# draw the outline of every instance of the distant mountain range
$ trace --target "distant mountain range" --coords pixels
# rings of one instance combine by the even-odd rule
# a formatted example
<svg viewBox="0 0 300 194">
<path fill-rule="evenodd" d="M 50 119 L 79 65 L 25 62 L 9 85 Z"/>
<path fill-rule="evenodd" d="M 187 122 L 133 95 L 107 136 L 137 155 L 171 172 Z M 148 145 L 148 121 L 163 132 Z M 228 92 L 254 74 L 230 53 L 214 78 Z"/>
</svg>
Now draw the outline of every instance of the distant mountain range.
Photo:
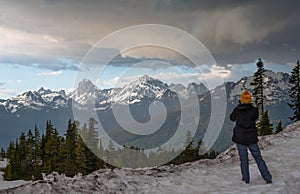
<svg viewBox="0 0 300 194">
<path fill-rule="evenodd" d="M 145 148 L 156 147 L 164 142 L 173 135 L 179 124 L 180 116 L 180 104 L 178 95 L 181 95 L 187 102 L 191 96 L 197 94 L 201 112 L 201 119 L 195 137 L 196 140 L 202 138 L 208 123 L 210 116 L 210 106 L 212 93 L 217 94 L 224 94 L 223 90 L 225 85 L 227 100 L 227 114 L 222 131 L 214 147 L 218 150 L 223 150 L 227 148 L 231 145 L 231 136 L 233 123 L 229 121 L 228 116 L 233 108 L 238 104 L 239 97 L 244 88 L 251 89 L 250 82 L 254 79 L 251 77 L 244 77 L 236 83 L 230 82 L 225 82 L 223 87 L 220 86 L 210 91 L 206 88 L 204 84 L 191 83 L 186 86 L 179 84 L 167 84 L 157 79 L 144 75 L 135 81 L 121 88 L 103 89 L 98 89 L 91 81 L 86 79 L 80 82 L 75 90 L 67 94 L 64 90 L 58 91 L 41 88 L 37 91 L 29 91 L 11 98 L 4 100 L 0 100 L 0 146 L 6 147 L 10 141 L 19 136 L 21 131 L 26 131 L 29 129 L 33 129 L 36 124 L 43 134 L 46 123 L 46 120 L 51 120 L 60 133 L 64 135 L 68 119 L 73 119 L 72 105 L 75 110 L 84 110 L 90 104 L 94 104 L 100 121 L 107 134 L 120 144 L 129 146 L 134 145 Z M 266 101 L 266 108 L 269 112 L 270 117 L 275 126 L 279 120 L 282 120 L 284 125 L 290 123 L 288 117 L 293 114 L 286 103 L 289 101 L 288 92 L 289 87 L 288 80 L 289 75 L 285 73 L 275 73 L 271 71 L 266 71 L 266 87 L 265 91 Z M 129 106 L 132 117 L 139 122 L 144 123 L 150 119 L 149 108 L 150 104 L 155 101 L 159 101 L 165 104 L 168 114 L 165 122 L 158 131 L 146 137 L 137 135 L 130 133 L 123 129 L 115 119 L 112 110 L 112 104 L 122 107 Z M 189 115 L 192 121 L 195 115 Z"/>
</svg>

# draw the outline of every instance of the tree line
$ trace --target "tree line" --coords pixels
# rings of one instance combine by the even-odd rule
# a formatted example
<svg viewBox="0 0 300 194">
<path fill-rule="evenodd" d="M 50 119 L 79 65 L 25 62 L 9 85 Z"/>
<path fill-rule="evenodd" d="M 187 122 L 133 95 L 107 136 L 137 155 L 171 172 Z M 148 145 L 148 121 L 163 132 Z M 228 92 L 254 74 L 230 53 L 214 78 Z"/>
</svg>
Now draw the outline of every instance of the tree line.
<svg viewBox="0 0 300 194">
<path fill-rule="evenodd" d="M 20 179 L 29 180 L 42 178 L 42 173 L 48 174 L 54 171 L 64 173 L 69 176 L 73 176 L 78 173 L 86 174 L 102 167 L 104 167 L 104 163 L 98 159 L 98 158 L 84 143 L 82 138 L 79 133 L 79 130 L 76 123 L 69 120 L 66 132 L 65 137 L 59 135 L 56 128 L 53 127 L 51 121 L 47 121 L 46 126 L 46 132 L 41 136 L 38 128 L 35 126 L 34 133 L 29 129 L 27 133 L 21 132 L 20 137 L 10 143 L 4 156 L 10 161 L 4 172 L 4 178 L 7 180 L 15 180 Z M 96 133 L 95 125 L 94 119 L 89 119 L 89 133 Z M 88 138 L 97 138 L 96 135 Z"/>
<path fill-rule="evenodd" d="M 133 146 L 129 148 L 125 146 L 121 149 L 117 149 L 110 140 L 108 147 L 104 148 L 98 136 L 96 125 L 96 119 L 90 118 L 87 124 L 85 123 L 80 129 L 78 122 L 69 120 L 65 135 L 61 137 L 58 133 L 56 128 L 52 125 L 51 121 L 47 121 L 45 134 L 41 135 L 36 125 L 34 131 L 29 129 L 27 133 L 21 132 L 21 135 L 15 141 L 11 141 L 6 151 L 2 147 L 1 152 L 2 158 L 6 157 L 10 162 L 4 171 L 4 180 L 35 180 L 42 179 L 42 173 L 48 174 L 54 171 L 65 174 L 71 177 L 79 173 L 85 175 L 101 168 L 116 168 L 110 164 L 116 164 L 120 166 L 124 165 L 134 167 L 145 167 L 157 163 L 162 163 L 172 156 L 177 156 L 167 164 L 180 164 L 206 158 L 215 158 L 219 154 L 212 149 L 208 152 L 202 155 L 198 155 L 202 142 L 201 140 L 195 145 L 194 139 L 188 130 L 184 146 L 178 150 L 158 150 L 154 152 L 147 153 L 141 148 Z M 134 154 L 128 154 L 128 150 L 134 150 Z M 105 162 L 102 158 L 106 157 Z"/>
</svg>

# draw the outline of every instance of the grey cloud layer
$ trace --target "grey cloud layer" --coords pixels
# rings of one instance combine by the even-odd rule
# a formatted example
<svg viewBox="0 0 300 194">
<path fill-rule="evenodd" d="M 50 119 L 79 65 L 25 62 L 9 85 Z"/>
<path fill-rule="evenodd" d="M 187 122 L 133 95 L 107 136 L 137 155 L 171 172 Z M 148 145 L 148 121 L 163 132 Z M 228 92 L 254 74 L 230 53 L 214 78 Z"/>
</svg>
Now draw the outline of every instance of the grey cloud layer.
<svg viewBox="0 0 300 194">
<path fill-rule="evenodd" d="M 8 28 L 23 32 L 44 36 L 48 35 L 59 42 L 63 47 L 54 45 L 48 48 L 38 47 L 33 44 L 31 50 L 38 48 L 41 53 L 37 56 L 30 53 L 28 57 L 22 58 L 22 48 L 16 53 L 0 53 L 1 60 L 8 55 L 18 63 L 29 64 L 31 60 L 37 63 L 41 62 L 40 68 L 48 68 L 47 64 L 54 64 L 55 58 L 75 58 L 80 59 L 90 47 L 103 37 L 121 28 L 144 23 L 157 23 L 174 26 L 189 32 L 205 44 L 220 64 L 249 62 L 261 57 L 280 63 L 294 62 L 298 59 L 300 41 L 298 37 L 300 33 L 299 17 L 300 13 L 297 9 L 300 3 L 296 0 L 286 1 L 273 1 L 269 0 L 261 1 L 245 1 L 230 0 L 226 1 L 172 0 L 132 0 L 126 1 L 118 0 L 114 1 L 106 0 L 42 0 L 10 1 L 0 0 L 0 28 Z M 62 68 L 75 68 L 61 63 Z M 59 66 L 52 65 L 56 70 Z"/>
</svg>

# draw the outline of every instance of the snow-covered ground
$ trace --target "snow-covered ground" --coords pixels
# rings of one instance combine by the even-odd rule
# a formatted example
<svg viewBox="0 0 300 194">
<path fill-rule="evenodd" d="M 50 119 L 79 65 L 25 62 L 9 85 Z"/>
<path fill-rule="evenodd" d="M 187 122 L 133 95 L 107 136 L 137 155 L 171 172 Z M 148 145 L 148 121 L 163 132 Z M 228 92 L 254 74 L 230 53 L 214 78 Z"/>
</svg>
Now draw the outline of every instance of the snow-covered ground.
<svg viewBox="0 0 300 194">
<path fill-rule="evenodd" d="M 7 165 L 7 159 L 5 158 L 3 159 L 1 159 L 0 162 L 0 169 L 3 168 L 5 168 Z"/>
<path fill-rule="evenodd" d="M 0 180 L 0 193 L 4 192 L 5 194 L 5 190 L 7 190 L 11 188 L 16 188 L 20 186 L 25 186 L 23 185 L 28 184 L 28 181 L 19 180 L 13 181 L 4 181 Z M 1 171 L 0 174 L 2 173 Z M 14 192 L 17 193 L 19 192 Z M 2 176 L 1 174 L 0 176 Z"/>
<path fill-rule="evenodd" d="M 260 175 L 256 165 L 251 157 L 250 167 L 251 177 L 250 184 L 248 185 L 241 181 L 239 162 L 236 149 L 234 146 L 223 153 L 213 160 L 204 160 L 191 163 L 187 163 L 179 166 L 164 166 L 156 168 L 133 169 L 116 169 L 114 170 L 104 169 L 96 171 L 86 176 L 76 176 L 72 178 L 67 177 L 53 173 L 47 176 L 44 180 L 31 183 L 17 188 L 5 190 L 0 193 L 16 193 L 20 194 L 25 193 L 103 193 L 184 193 L 268 193 L 272 194 L 277 193 L 300 193 L 300 122 L 288 127 L 280 134 L 263 137 L 260 140 L 260 145 L 263 157 L 266 161 L 273 176 L 273 184 L 266 184 Z"/>
</svg>

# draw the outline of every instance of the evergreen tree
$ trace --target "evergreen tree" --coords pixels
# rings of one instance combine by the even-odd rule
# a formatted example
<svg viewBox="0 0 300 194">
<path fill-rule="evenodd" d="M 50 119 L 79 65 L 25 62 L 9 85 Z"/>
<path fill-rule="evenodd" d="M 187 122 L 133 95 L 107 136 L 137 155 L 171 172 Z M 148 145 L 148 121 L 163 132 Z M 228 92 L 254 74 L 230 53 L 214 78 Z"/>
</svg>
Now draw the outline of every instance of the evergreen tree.
<svg viewBox="0 0 300 194">
<path fill-rule="evenodd" d="M 6 156 L 9 161 L 8 166 L 5 168 L 4 173 L 4 178 L 5 180 L 9 180 L 9 181 L 14 179 L 15 164 L 16 162 L 15 154 L 16 150 L 15 151 L 15 146 L 14 142 L 10 142 L 9 146 L 8 147 Z"/>
<path fill-rule="evenodd" d="M 263 113 L 264 111 L 264 96 L 263 92 L 264 86 L 264 74 L 266 70 L 264 69 L 264 65 L 261 59 L 260 58 L 256 64 L 258 69 L 256 72 L 255 71 L 253 78 L 254 76 L 253 82 L 249 84 L 254 87 L 253 90 L 253 97 L 255 97 L 255 104 L 257 107 L 260 113 Z"/>
<path fill-rule="evenodd" d="M 116 150 L 114 145 L 111 139 L 109 142 L 108 148 L 107 146 L 105 157 L 106 155 L 108 164 L 114 164 L 115 163 L 115 159 L 116 155 L 115 154 Z M 132 147 L 132 150 L 136 150 L 136 149 Z M 112 167 L 111 165 L 109 166 Z"/>
<path fill-rule="evenodd" d="M 13 167 L 14 165 L 13 160 L 10 160 L 10 164 L 8 164 L 8 165 L 4 170 L 4 176 L 3 176 L 5 180 L 9 181 L 14 180 L 14 167 Z M 12 159 L 14 159 L 13 157 Z"/>
<path fill-rule="evenodd" d="M 104 152 L 105 154 L 104 148 L 101 141 L 99 139 L 99 145 L 98 152 L 97 156 L 100 158 L 102 158 L 99 160 L 99 164 L 101 168 L 104 167 L 105 167 L 105 162 L 101 159 L 104 157 Z"/>
<path fill-rule="evenodd" d="M 61 144 L 61 139 L 59 136 L 57 131 L 53 126 L 50 121 L 47 121 L 46 126 L 45 146 L 45 153 L 43 163 L 43 172 L 47 174 L 51 173 L 52 171 L 56 171 L 58 170 L 59 162 L 59 155 Z"/>
<path fill-rule="evenodd" d="M 34 179 L 38 179 L 37 180 L 42 178 L 42 170 L 41 166 L 42 158 L 42 144 L 39 130 L 35 124 L 34 137 L 34 150 L 33 154 L 34 160 L 34 169 L 33 171 Z"/>
<path fill-rule="evenodd" d="M 298 59 L 296 66 L 293 69 L 289 78 L 289 83 L 291 84 L 291 88 L 289 91 L 289 95 L 291 99 L 290 103 L 288 104 L 289 106 L 294 112 L 293 116 L 289 118 L 293 121 L 299 121 L 300 119 L 300 64 Z"/>
<path fill-rule="evenodd" d="M 87 142 L 88 132 L 88 128 L 86 123 L 84 123 L 84 124 L 79 132 L 79 133 L 81 137 L 84 142 Z"/>
<path fill-rule="evenodd" d="M 16 174 L 18 178 L 25 177 L 26 177 L 26 173 L 27 165 L 26 163 L 27 147 L 26 137 L 24 132 L 21 132 L 21 136 L 20 134 L 18 149 L 19 153 L 19 157 L 17 162 L 21 163 L 20 164 L 20 172 L 16 172 L 18 173 Z"/>
<path fill-rule="evenodd" d="M 80 135 L 78 133 L 76 136 L 76 142 L 75 153 L 76 157 L 75 161 L 76 169 L 76 173 L 82 173 L 83 175 L 87 174 L 87 160 L 88 160 L 86 156 L 86 152 L 87 148 L 82 139 Z"/>
<path fill-rule="evenodd" d="M 97 153 L 97 152 L 99 141 L 97 129 L 95 125 L 97 124 L 97 122 L 94 118 L 90 118 L 89 121 L 87 134 L 86 141 L 87 139 L 86 143 L 88 147 L 93 153 Z"/>
<path fill-rule="evenodd" d="M 279 132 L 283 131 L 282 123 L 281 119 L 278 123 L 278 124 L 275 130 L 275 134 L 279 133 Z"/>
<path fill-rule="evenodd" d="M 26 149 L 25 167 L 25 170 L 24 168 L 25 174 L 21 177 L 27 180 L 31 179 L 32 175 L 33 175 L 34 161 L 34 137 L 31 130 L 29 128 L 28 134 L 27 132 Z"/>
<path fill-rule="evenodd" d="M 70 120 L 69 120 L 67 129 L 66 134 L 66 140 L 64 146 L 66 153 L 65 152 L 64 162 L 63 162 L 66 166 L 65 165 L 64 173 L 68 176 L 73 176 L 77 173 L 76 169 L 76 165 L 74 165 L 76 162 L 76 156 L 75 152 L 76 148 L 76 133 L 77 135 L 76 127 L 75 123 Z"/>
<path fill-rule="evenodd" d="M 45 154 L 46 156 L 45 151 L 45 136 L 43 133 L 41 140 L 40 157 L 41 155 L 42 168 L 44 166 L 45 162 Z"/>
<path fill-rule="evenodd" d="M 203 143 L 201 139 L 200 138 L 195 149 L 194 157 L 196 161 L 197 160 L 201 159 L 201 156 L 199 155 L 200 153 L 199 154 L 200 150 L 201 148 L 202 150 L 202 143 Z"/>
<path fill-rule="evenodd" d="M 19 145 L 19 141 L 17 138 L 15 144 L 14 160 L 15 161 L 13 167 L 13 180 L 20 179 L 21 177 L 21 161 L 20 152 Z"/>
<path fill-rule="evenodd" d="M 194 140 L 190 131 L 187 131 L 186 136 L 185 144 L 186 146 L 184 151 L 183 152 L 183 160 L 186 161 L 193 161 L 194 159 L 194 154 L 195 150 L 193 146 Z"/>
<path fill-rule="evenodd" d="M 90 118 L 88 122 L 88 128 L 86 132 L 87 133 L 85 138 L 86 138 L 85 142 L 87 146 L 86 154 L 87 160 L 87 172 L 89 173 L 94 171 L 100 168 L 101 166 L 100 159 L 95 155 L 98 151 L 99 140 L 98 135 L 97 129 L 95 125 L 97 124 L 97 122 L 94 118 Z"/>
<path fill-rule="evenodd" d="M 185 146 L 181 153 L 170 162 L 167 164 L 181 164 L 187 162 L 191 162 L 197 160 L 201 158 L 201 156 L 199 156 L 199 150 L 201 146 L 202 142 L 201 140 L 198 141 L 198 145 L 196 146 L 192 145 L 194 144 L 194 139 L 190 131 L 187 131 L 186 136 L 186 138 L 184 144 Z M 162 154 L 166 155 L 169 153 L 164 153 Z M 179 149 L 178 151 L 180 151 Z"/>
<path fill-rule="evenodd" d="M 259 123 L 258 130 L 259 128 L 258 133 L 258 135 L 262 136 L 267 135 L 269 135 L 273 133 L 273 126 L 270 122 L 268 114 L 268 111 L 266 111 L 262 113 L 262 115 L 261 119 Z"/>
</svg>

